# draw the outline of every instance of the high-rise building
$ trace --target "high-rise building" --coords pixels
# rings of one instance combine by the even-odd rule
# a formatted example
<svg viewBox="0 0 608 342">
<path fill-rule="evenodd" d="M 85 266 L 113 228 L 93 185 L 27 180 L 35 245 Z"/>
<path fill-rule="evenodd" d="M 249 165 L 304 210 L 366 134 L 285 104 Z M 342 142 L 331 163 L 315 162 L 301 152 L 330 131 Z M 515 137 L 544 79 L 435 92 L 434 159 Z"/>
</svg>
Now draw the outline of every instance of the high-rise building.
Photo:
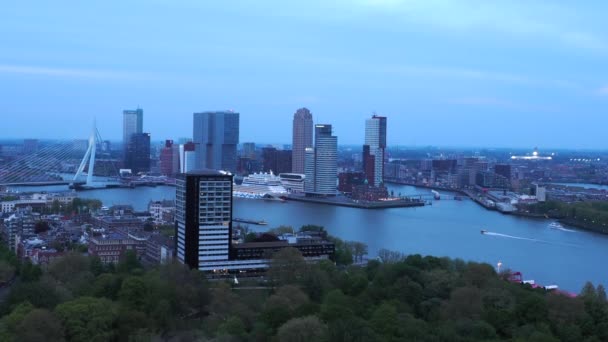
<svg viewBox="0 0 608 342">
<path fill-rule="evenodd" d="M 196 161 L 198 169 L 227 170 L 225 171 L 235 172 L 237 167 L 237 146 L 239 142 L 239 113 L 231 111 L 218 111 L 216 112 L 208 112 L 194 113 L 193 137 L 194 143 L 198 145 L 196 152 Z"/>
<path fill-rule="evenodd" d="M 292 150 L 278 150 L 273 147 L 266 147 L 262 149 L 263 169 L 264 172 L 268 172 L 272 171 L 276 174 L 285 173 L 291 173 L 292 169 Z"/>
<path fill-rule="evenodd" d="M 131 139 L 131 134 L 139 134 L 143 133 L 143 109 L 139 108 L 135 110 L 123 110 L 123 143 L 125 152 Z"/>
<path fill-rule="evenodd" d="M 187 142 L 184 144 L 179 145 L 179 159 L 180 163 L 179 170 L 180 173 L 186 173 L 191 171 L 196 168 L 196 157 L 195 153 L 196 149 L 196 145 L 192 142 Z"/>
<path fill-rule="evenodd" d="M 228 261 L 230 257 L 230 244 L 232 233 L 232 192 L 233 176 L 227 172 L 212 170 L 201 170 L 179 175 L 176 182 L 176 253 L 178 260 L 192 268 L 202 270 L 209 270 L 205 266 L 211 265 L 215 263 Z"/>
<path fill-rule="evenodd" d="M 136 133 L 131 135 L 129 143 L 127 144 L 127 148 L 125 156 L 125 168 L 131 169 L 132 173 L 146 172 L 150 172 L 150 133 Z"/>
<path fill-rule="evenodd" d="M 377 187 L 382 185 L 384 181 L 384 165 L 387 135 L 387 118 L 375 115 L 373 115 L 371 119 L 366 119 L 365 130 L 365 141 L 363 157 L 363 169 L 366 174 L 369 185 Z"/>
<path fill-rule="evenodd" d="M 159 163 L 160 173 L 167 176 L 172 176 L 179 173 L 180 168 L 179 147 L 171 140 L 166 140 L 164 147 L 160 149 Z"/>
<path fill-rule="evenodd" d="M 299 108 L 294 115 L 293 123 L 292 160 L 292 172 L 302 174 L 305 172 L 305 160 L 306 148 L 313 148 L 313 120 L 311 112 L 306 108 Z"/>
<path fill-rule="evenodd" d="M 337 180 L 337 137 L 332 135 L 332 125 L 319 124 L 315 126 L 315 144 L 314 148 L 307 148 L 305 151 L 305 193 L 310 196 L 332 196 L 336 194 Z"/>
</svg>

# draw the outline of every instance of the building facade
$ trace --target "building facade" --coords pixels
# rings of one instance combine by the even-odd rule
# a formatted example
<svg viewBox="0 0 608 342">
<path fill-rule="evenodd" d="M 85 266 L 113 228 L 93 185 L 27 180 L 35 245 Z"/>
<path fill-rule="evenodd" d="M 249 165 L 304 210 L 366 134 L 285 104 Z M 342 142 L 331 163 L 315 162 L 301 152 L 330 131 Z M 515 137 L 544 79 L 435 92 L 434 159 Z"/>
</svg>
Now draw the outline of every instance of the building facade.
<svg viewBox="0 0 608 342">
<path fill-rule="evenodd" d="M 337 182 L 337 137 L 332 135 L 332 126 L 325 124 L 315 125 L 315 144 L 314 148 L 307 148 L 305 156 L 305 193 L 310 196 L 333 196 L 336 194 Z"/>
<path fill-rule="evenodd" d="M 136 133 L 131 135 L 125 156 L 125 168 L 131 169 L 132 173 L 145 172 L 149 172 L 151 163 L 150 152 L 150 142 L 151 138 L 149 133 Z"/>
<path fill-rule="evenodd" d="M 292 150 L 292 172 L 302 174 L 305 172 L 305 164 L 306 148 L 313 148 L 313 118 L 311 112 L 306 108 L 299 108 L 294 115 L 293 123 Z"/>
<path fill-rule="evenodd" d="M 131 134 L 139 134 L 143 133 L 143 109 L 139 108 L 135 110 L 123 110 L 123 145 L 125 150 L 126 150 L 131 138 Z"/>
<path fill-rule="evenodd" d="M 216 112 L 208 112 L 194 113 L 193 136 L 194 142 L 197 146 L 196 151 L 196 169 L 202 169 L 222 170 L 235 172 L 237 167 L 237 146 L 239 142 L 239 113 L 231 111 L 218 111 Z"/>
<path fill-rule="evenodd" d="M 274 171 L 272 172 L 276 174 L 283 173 L 291 173 L 292 169 L 292 150 L 278 150 L 273 147 L 264 147 L 262 151 L 263 166 L 262 171 L 267 172 Z"/>
<path fill-rule="evenodd" d="M 179 145 L 174 144 L 173 140 L 166 140 L 164 146 L 160 151 L 159 162 L 159 166 L 161 174 L 168 176 L 173 176 L 180 172 L 180 160 Z"/>
<path fill-rule="evenodd" d="M 176 249 L 176 256 L 179 261 L 195 269 L 204 270 L 205 263 L 221 262 L 229 260 L 230 238 L 232 234 L 232 196 L 233 176 L 228 173 L 211 170 L 193 171 L 179 175 L 176 184 Z"/>
<path fill-rule="evenodd" d="M 387 135 L 387 118 L 381 116 L 373 115 L 372 118 L 366 120 L 365 129 L 365 139 L 363 161 L 363 169 L 366 174 L 368 182 L 371 186 L 377 187 L 383 184 L 384 180 L 384 165 L 386 145 Z"/>
</svg>

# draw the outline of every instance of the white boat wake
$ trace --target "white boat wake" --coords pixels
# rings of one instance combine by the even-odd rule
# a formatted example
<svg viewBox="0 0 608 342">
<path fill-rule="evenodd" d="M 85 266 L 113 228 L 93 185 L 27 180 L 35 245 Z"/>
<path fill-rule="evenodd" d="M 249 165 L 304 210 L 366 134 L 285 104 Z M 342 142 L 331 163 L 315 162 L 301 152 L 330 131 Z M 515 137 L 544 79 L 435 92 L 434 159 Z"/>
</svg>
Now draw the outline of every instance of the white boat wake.
<svg viewBox="0 0 608 342">
<path fill-rule="evenodd" d="M 554 222 L 549 225 L 549 229 L 550 228 L 566 232 L 576 232 L 576 230 L 568 229 L 563 227 L 560 223 Z"/>
<path fill-rule="evenodd" d="M 581 247 L 580 245 L 565 243 L 553 242 L 549 241 L 523 237 L 514 236 L 500 233 L 490 232 L 485 232 L 484 235 L 500 237 L 513 239 L 522 240 L 540 243 L 548 244 L 565 246 L 572 247 Z"/>
</svg>

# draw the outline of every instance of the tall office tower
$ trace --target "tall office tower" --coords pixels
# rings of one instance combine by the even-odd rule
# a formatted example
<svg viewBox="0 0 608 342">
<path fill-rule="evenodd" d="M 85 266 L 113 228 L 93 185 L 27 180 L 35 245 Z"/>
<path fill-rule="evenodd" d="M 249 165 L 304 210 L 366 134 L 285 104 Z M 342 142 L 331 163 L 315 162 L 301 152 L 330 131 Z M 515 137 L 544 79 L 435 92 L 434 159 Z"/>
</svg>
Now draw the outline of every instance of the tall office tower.
<svg viewBox="0 0 608 342">
<path fill-rule="evenodd" d="M 176 211 L 175 215 L 176 243 L 176 254 L 179 261 L 194 269 L 206 270 L 205 265 L 229 260 L 230 255 L 230 241 L 232 234 L 232 192 L 233 176 L 226 172 L 211 170 L 200 170 L 178 175 L 176 183 Z"/>
<path fill-rule="evenodd" d="M 305 193 L 310 196 L 332 196 L 336 194 L 337 180 L 337 137 L 332 135 L 332 125 L 319 124 L 315 126 L 315 144 L 314 148 L 307 148 L 305 151 Z"/>
<path fill-rule="evenodd" d="M 292 172 L 302 174 L 305 172 L 305 152 L 307 148 L 313 147 L 313 120 L 312 115 L 307 108 L 299 108 L 294 115 L 293 123 L 292 160 Z"/>
<path fill-rule="evenodd" d="M 386 146 L 387 126 L 387 118 L 375 115 L 373 115 L 371 119 L 366 119 L 365 132 L 365 144 L 363 148 L 363 168 L 368 180 L 368 184 L 377 187 L 383 184 L 384 170 L 384 163 Z"/>
<path fill-rule="evenodd" d="M 171 140 L 166 140 L 164 147 L 160 151 L 160 158 L 159 156 L 160 165 L 159 166 L 161 174 L 168 176 L 172 176 L 179 173 L 179 167 L 180 163 L 179 156 L 179 147 Z"/>
<path fill-rule="evenodd" d="M 251 142 L 246 142 L 248 143 L 243 143 L 243 147 L 241 157 L 252 159 L 255 159 L 256 155 L 256 150 L 255 152 L 256 146 L 255 148 L 255 143 Z"/>
<path fill-rule="evenodd" d="M 149 172 L 151 163 L 150 156 L 150 133 L 141 133 L 137 134 L 132 134 L 126 150 L 125 159 L 125 168 L 131 169 L 132 173 L 145 172 Z"/>
<path fill-rule="evenodd" d="M 236 172 L 237 162 L 237 147 L 239 140 L 239 113 L 231 111 L 219 111 L 215 112 L 208 112 L 194 113 L 193 136 L 194 143 L 198 145 L 196 152 L 196 161 L 198 169 L 205 169 L 224 170 L 232 172 Z"/>
<path fill-rule="evenodd" d="M 123 110 L 123 143 L 124 151 L 126 151 L 131 138 L 131 134 L 139 134 L 143 133 L 143 109 L 139 108 L 135 110 Z"/>
</svg>

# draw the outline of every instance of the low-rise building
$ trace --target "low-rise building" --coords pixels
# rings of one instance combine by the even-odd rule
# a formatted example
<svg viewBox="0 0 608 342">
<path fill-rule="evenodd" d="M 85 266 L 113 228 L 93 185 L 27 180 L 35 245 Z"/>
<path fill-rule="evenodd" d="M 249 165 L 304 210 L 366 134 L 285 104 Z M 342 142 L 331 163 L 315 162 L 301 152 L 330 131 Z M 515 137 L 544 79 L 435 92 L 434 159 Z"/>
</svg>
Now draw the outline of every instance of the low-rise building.
<svg viewBox="0 0 608 342">
<path fill-rule="evenodd" d="M 106 237 L 94 237 L 89 240 L 89 247 L 88 251 L 90 255 L 99 257 L 103 263 L 117 263 L 122 255 L 129 250 L 137 251 L 137 243 L 133 240 L 129 238 L 126 238 L 119 234 L 113 234 Z"/>
</svg>

